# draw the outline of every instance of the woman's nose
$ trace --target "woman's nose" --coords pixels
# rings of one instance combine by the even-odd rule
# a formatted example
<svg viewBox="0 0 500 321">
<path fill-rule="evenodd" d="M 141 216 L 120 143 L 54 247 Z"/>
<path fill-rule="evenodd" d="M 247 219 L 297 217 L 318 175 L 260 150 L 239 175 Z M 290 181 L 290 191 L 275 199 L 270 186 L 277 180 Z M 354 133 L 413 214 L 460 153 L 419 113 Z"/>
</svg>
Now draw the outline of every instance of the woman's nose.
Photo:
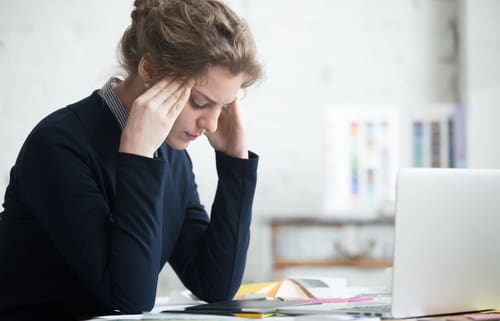
<svg viewBox="0 0 500 321">
<path fill-rule="evenodd" d="M 218 119 L 220 115 L 220 111 L 218 110 L 212 110 L 202 116 L 198 121 L 198 126 L 203 129 L 210 134 L 215 132 L 217 130 L 218 124 Z"/>
</svg>

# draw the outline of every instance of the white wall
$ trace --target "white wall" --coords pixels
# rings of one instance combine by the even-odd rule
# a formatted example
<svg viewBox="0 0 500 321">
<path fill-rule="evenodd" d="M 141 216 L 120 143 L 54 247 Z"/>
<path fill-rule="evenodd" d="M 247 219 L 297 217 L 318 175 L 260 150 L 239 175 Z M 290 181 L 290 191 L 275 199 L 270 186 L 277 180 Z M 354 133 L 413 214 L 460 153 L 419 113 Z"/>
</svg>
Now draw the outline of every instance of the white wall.
<svg viewBox="0 0 500 321">
<path fill-rule="evenodd" d="M 8 179 L 8 173 L 25 138 L 33 126 L 44 116 L 54 110 L 88 95 L 90 91 L 101 86 L 108 77 L 112 75 L 117 65 L 115 52 L 117 43 L 123 31 L 129 23 L 129 16 L 132 6 L 130 1 L 109 0 L 105 2 L 96 0 L 76 1 L 52 0 L 26 0 L 10 1 L 0 0 L 0 147 L 2 157 L 0 157 L 0 191 L 3 199 L 3 192 Z"/>
<path fill-rule="evenodd" d="M 483 0 L 481 1 L 463 1 L 462 5 L 463 31 L 464 38 L 462 43 L 463 53 L 463 76 L 462 87 L 465 106 L 467 110 L 468 128 L 467 132 L 468 166 L 482 168 L 500 168 L 500 149 L 498 143 L 500 137 L 500 20 L 498 14 L 500 10 L 500 0 Z"/>
<path fill-rule="evenodd" d="M 259 50 L 267 69 L 267 77 L 264 83 L 250 92 L 244 103 L 249 120 L 250 140 L 261 157 L 258 187 L 255 204 L 256 221 L 246 276 L 248 280 L 259 280 L 269 272 L 269 231 L 257 227 L 268 215 L 316 214 L 322 210 L 322 139 L 321 118 L 324 106 L 334 104 L 395 104 L 403 107 L 421 104 L 455 102 L 457 94 L 456 78 L 457 68 L 453 40 L 452 20 L 456 15 L 456 1 L 438 1 L 388 0 L 380 1 L 358 0 L 313 0 L 305 2 L 297 0 L 249 1 L 233 0 L 234 8 L 248 20 L 253 29 Z"/>
<path fill-rule="evenodd" d="M 261 84 L 249 90 L 242 104 L 246 115 L 250 147 L 260 155 L 259 180 L 255 199 L 253 233 L 245 280 L 263 280 L 269 276 L 269 235 L 264 223 L 268 215 L 313 214 L 322 209 L 322 134 L 320 125 L 323 106 L 331 104 L 395 104 L 403 107 L 430 103 L 453 102 L 457 100 L 457 66 L 452 27 L 457 8 L 457 1 L 417 0 L 311 0 L 306 2 L 297 0 L 230 0 L 234 9 L 247 19 L 253 31 L 267 75 Z M 87 95 L 116 71 L 115 48 L 122 33 L 128 24 L 132 1 L 62 0 L 29 0 L 8 1 L 0 0 L 0 146 L 0 190 L 3 194 L 9 170 L 24 139 L 36 122 L 50 112 Z M 489 54 L 486 49 L 498 38 L 498 24 L 494 25 L 499 1 L 466 2 L 469 10 L 466 32 L 480 37 L 469 40 L 467 47 L 474 46 L 468 57 L 469 105 L 486 105 L 469 114 L 472 120 L 469 141 L 472 165 L 499 165 L 500 151 L 492 152 L 484 143 L 494 130 L 495 121 L 482 111 L 498 116 L 493 107 L 500 99 L 494 92 L 498 87 L 498 46 Z M 195 167 L 201 196 L 209 209 L 216 181 L 212 152 L 204 140 L 190 147 Z M 161 279 L 160 292 L 164 293 L 179 285 L 168 268 Z M 484 59 L 496 66 L 488 74 L 482 72 Z M 490 152 L 495 163 L 488 163 Z M 486 127 L 478 126 L 485 121 L 489 121 Z"/>
</svg>

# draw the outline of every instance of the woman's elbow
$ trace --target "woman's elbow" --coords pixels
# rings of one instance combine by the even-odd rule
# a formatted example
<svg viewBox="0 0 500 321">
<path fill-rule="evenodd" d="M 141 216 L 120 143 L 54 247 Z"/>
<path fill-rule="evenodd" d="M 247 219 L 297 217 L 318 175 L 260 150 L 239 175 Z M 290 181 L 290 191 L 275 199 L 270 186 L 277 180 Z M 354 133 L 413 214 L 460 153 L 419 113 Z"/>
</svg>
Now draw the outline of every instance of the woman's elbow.
<svg viewBox="0 0 500 321">
<path fill-rule="evenodd" d="M 217 288 L 215 287 L 211 288 L 210 289 L 206 288 L 198 295 L 197 296 L 201 299 L 208 302 L 214 302 L 231 300 L 233 299 L 236 292 L 237 291 L 232 288 L 234 287 L 225 287 L 227 288 L 219 287 Z"/>
<path fill-rule="evenodd" d="M 155 302 L 155 296 L 151 297 L 145 298 L 131 298 L 127 299 L 123 298 L 121 300 L 117 300 L 114 305 L 117 310 L 121 313 L 128 314 L 139 314 L 150 311 L 153 309 Z"/>
</svg>

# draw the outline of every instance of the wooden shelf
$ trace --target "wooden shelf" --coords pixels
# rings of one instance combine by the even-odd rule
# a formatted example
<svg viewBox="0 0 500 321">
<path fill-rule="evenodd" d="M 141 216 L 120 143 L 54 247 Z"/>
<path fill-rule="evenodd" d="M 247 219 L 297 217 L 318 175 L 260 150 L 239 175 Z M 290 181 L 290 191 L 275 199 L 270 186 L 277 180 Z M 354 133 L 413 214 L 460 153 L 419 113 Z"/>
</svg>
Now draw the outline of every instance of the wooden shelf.
<svg viewBox="0 0 500 321">
<path fill-rule="evenodd" d="M 369 269 L 374 268 L 387 268 L 392 266 L 392 260 L 368 259 L 340 259 L 318 260 L 291 260 L 275 258 L 273 264 L 274 262 L 274 269 L 280 269 L 294 267 L 346 267 L 365 268 Z"/>
<path fill-rule="evenodd" d="M 269 220 L 269 225 L 273 228 L 296 226 L 338 226 L 340 227 L 349 225 L 352 226 L 372 226 L 383 225 L 390 226 L 394 225 L 394 217 L 379 217 L 375 218 L 365 219 L 360 218 L 356 219 L 320 217 L 306 217 L 293 216 L 289 217 L 275 217 Z"/>
<path fill-rule="evenodd" d="M 288 268 L 321 268 L 340 267 L 362 269 L 384 269 L 392 266 L 392 258 L 386 258 L 380 259 L 372 258 L 371 253 L 373 246 L 369 246 L 366 250 L 351 256 L 349 251 L 343 251 L 341 246 L 334 242 L 336 253 L 335 258 L 317 260 L 303 259 L 286 259 L 281 256 L 278 251 L 278 240 L 287 229 L 306 228 L 315 228 L 324 232 L 324 229 L 351 227 L 363 229 L 375 227 L 394 227 L 394 217 L 377 217 L 369 219 L 353 218 L 320 217 L 314 216 L 291 216 L 287 217 L 275 217 L 269 220 L 268 223 L 271 229 L 272 255 L 272 262 L 273 274 L 278 275 Z M 301 233 L 297 231 L 293 233 Z"/>
</svg>

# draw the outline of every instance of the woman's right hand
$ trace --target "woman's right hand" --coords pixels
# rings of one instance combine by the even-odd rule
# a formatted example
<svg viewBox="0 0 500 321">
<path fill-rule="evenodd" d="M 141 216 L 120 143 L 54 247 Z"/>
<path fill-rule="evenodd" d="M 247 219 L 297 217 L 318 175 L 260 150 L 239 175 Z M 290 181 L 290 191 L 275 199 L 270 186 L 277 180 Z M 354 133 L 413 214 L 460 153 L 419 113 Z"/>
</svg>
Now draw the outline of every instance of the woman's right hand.
<svg viewBox="0 0 500 321">
<path fill-rule="evenodd" d="M 141 95 L 135 99 L 132 105 L 127 123 L 122 132 L 119 151 L 121 152 L 139 155 L 152 158 L 155 152 L 166 139 L 174 123 L 186 104 L 190 96 L 190 92 L 194 82 L 190 80 L 180 80 L 173 78 L 164 78 L 155 84 Z"/>
</svg>

